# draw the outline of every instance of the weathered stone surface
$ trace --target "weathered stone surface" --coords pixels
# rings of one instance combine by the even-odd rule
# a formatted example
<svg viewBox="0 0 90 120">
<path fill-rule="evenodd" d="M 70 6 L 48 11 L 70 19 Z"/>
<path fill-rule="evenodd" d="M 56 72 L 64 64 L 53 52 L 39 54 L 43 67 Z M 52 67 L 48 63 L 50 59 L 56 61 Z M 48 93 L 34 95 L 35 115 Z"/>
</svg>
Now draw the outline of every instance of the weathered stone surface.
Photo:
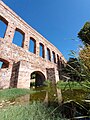
<svg viewBox="0 0 90 120">
<path fill-rule="evenodd" d="M 6 32 L 4 38 L 0 38 L 0 60 L 3 59 L 9 62 L 9 67 L 0 69 L 0 87 L 5 88 L 13 87 L 24 88 L 29 88 L 30 86 L 30 81 L 31 73 L 38 71 L 42 73 L 45 77 L 46 80 L 47 78 L 53 81 L 57 81 L 59 80 L 58 67 L 57 54 L 60 60 L 61 57 L 61 59 L 65 64 L 66 62 L 66 61 L 60 51 L 52 44 L 41 35 L 24 21 L 14 12 L 7 6 L 1 1 L 0 2 L 0 16 L 1 20 L 4 19 L 3 23 L 4 22 L 7 21 L 8 22 Z M 24 33 L 24 36 L 23 47 L 20 47 L 12 43 L 14 35 L 16 28 L 20 30 Z M 35 54 L 29 52 L 29 44 L 30 38 L 34 38 L 34 39 L 36 42 L 35 50 Z M 45 57 L 43 58 L 39 56 L 39 46 L 41 43 L 44 47 L 44 55 Z M 51 57 L 51 61 L 47 60 L 47 48 L 49 48 Z M 52 52 L 56 53 L 55 54 L 55 59 L 56 63 L 53 62 L 52 57 Z M 48 73 L 47 71 L 48 68 Z M 52 76 L 53 74 L 53 78 Z"/>
</svg>

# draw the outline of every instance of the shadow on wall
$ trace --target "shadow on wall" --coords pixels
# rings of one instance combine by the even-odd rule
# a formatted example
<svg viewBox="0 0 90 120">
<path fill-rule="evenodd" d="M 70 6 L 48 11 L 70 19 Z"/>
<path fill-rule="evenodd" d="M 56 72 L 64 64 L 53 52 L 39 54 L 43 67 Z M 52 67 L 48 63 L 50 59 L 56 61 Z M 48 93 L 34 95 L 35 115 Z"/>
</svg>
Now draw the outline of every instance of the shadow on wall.
<svg viewBox="0 0 90 120">
<path fill-rule="evenodd" d="M 10 84 L 10 88 L 17 88 L 18 77 L 19 73 L 20 62 L 16 62 L 18 63 L 13 63 L 12 74 L 11 73 Z"/>
</svg>

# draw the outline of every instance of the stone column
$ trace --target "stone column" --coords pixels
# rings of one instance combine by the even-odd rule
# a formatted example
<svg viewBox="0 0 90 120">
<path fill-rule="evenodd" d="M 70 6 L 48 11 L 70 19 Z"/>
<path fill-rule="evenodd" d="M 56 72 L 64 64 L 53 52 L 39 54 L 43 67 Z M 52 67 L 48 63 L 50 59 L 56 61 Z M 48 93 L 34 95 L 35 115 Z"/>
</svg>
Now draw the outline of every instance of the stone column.
<svg viewBox="0 0 90 120">
<path fill-rule="evenodd" d="M 18 80 L 17 84 L 17 88 L 25 88 L 29 89 L 30 87 L 30 69 L 31 68 L 27 67 L 31 65 L 26 61 L 20 61 L 20 63 L 19 68 L 17 82 Z"/>
<path fill-rule="evenodd" d="M 39 55 L 39 41 L 38 40 L 36 41 L 35 50 L 37 52 L 35 52 L 38 57 Z"/>
<path fill-rule="evenodd" d="M 57 67 L 55 67 L 55 72 L 56 84 L 59 80 L 59 73 Z"/>
<path fill-rule="evenodd" d="M 47 60 L 47 48 L 45 44 L 44 48 L 45 54 L 45 60 Z"/>
<path fill-rule="evenodd" d="M 53 55 L 51 50 L 50 50 L 51 62 L 55 62 L 53 60 Z"/>
<path fill-rule="evenodd" d="M 29 50 L 29 45 L 30 37 L 28 33 L 25 33 L 25 35 L 23 43 L 23 47 L 25 50 Z"/>
<path fill-rule="evenodd" d="M 56 64 L 58 61 L 56 52 L 55 54 Z"/>
<path fill-rule="evenodd" d="M 7 28 L 4 39 L 5 40 L 10 43 L 12 43 L 13 37 L 14 37 L 15 27 L 13 24 L 9 23 L 8 24 Z"/>
<path fill-rule="evenodd" d="M 51 84 L 55 84 L 56 82 L 56 75 L 55 77 L 56 73 L 55 75 L 55 69 L 53 68 L 46 68 L 47 78 L 49 80 L 53 83 Z"/>
</svg>

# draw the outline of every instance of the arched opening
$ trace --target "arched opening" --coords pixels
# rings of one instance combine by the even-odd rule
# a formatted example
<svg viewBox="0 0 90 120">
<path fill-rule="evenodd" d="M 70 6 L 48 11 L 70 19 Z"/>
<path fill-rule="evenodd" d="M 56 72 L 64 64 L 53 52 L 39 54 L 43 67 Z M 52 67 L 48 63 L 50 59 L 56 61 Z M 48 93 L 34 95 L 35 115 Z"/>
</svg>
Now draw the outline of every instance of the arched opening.
<svg viewBox="0 0 90 120">
<path fill-rule="evenodd" d="M 45 58 L 44 50 L 44 46 L 41 42 L 39 45 L 40 47 L 39 48 L 40 52 L 39 53 L 40 57 Z"/>
<path fill-rule="evenodd" d="M 57 65 L 60 66 L 60 61 L 58 53 L 57 56 Z"/>
<path fill-rule="evenodd" d="M 51 57 L 50 50 L 51 49 L 47 48 L 47 58 L 50 62 L 51 61 Z"/>
<path fill-rule="evenodd" d="M 9 62 L 5 60 L 0 58 L 0 69 L 7 68 L 9 67 Z"/>
<path fill-rule="evenodd" d="M 57 53 L 57 65 L 59 77 L 59 81 L 61 78 L 61 65 L 59 55 Z"/>
<path fill-rule="evenodd" d="M 53 62 L 56 63 L 55 51 L 54 53 L 54 51 L 52 52 L 53 58 Z"/>
<path fill-rule="evenodd" d="M 17 28 L 16 28 L 13 40 L 12 44 L 13 43 L 17 45 L 17 46 L 22 47 L 24 46 L 24 37 L 25 35 L 23 31 Z"/>
<path fill-rule="evenodd" d="M 29 51 L 35 54 L 36 54 L 36 43 L 35 39 L 31 37 L 29 43 Z"/>
<path fill-rule="evenodd" d="M 30 81 L 30 85 L 33 86 L 38 87 L 39 86 L 43 86 L 44 84 L 45 78 L 44 74 L 39 71 L 34 71 L 36 72 L 31 73 L 31 75 L 30 79 L 31 77 Z"/>
<path fill-rule="evenodd" d="M 6 19 L 4 19 L 1 15 L 0 18 L 0 37 L 3 38 L 4 38 L 6 31 L 8 23 Z"/>
</svg>

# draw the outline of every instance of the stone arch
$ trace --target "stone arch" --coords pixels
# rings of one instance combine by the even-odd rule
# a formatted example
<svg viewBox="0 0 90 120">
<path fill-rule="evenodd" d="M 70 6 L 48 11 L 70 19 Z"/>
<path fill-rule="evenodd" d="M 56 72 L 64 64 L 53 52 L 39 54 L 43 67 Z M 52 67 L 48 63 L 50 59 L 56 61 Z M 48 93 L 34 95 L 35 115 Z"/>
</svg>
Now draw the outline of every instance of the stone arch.
<svg viewBox="0 0 90 120">
<path fill-rule="evenodd" d="M 46 79 L 44 74 L 42 72 L 38 71 L 33 71 L 35 72 L 32 72 L 30 76 L 30 81 L 31 79 L 30 83 L 33 82 L 34 82 L 36 87 L 41 86 L 45 85 L 44 84 L 45 79 Z"/>
<path fill-rule="evenodd" d="M 47 58 L 50 62 L 51 60 L 51 55 L 50 50 L 51 49 L 47 48 Z"/>
<path fill-rule="evenodd" d="M 0 29 L 1 33 L 0 31 L 0 37 L 3 38 L 4 38 L 8 24 L 8 21 L 0 15 Z"/>
<path fill-rule="evenodd" d="M 59 77 L 59 81 L 61 78 L 61 64 L 59 55 L 57 53 L 57 65 Z"/>
<path fill-rule="evenodd" d="M 17 28 L 16 27 L 13 39 L 13 43 L 20 47 L 23 47 L 24 45 L 25 34 L 21 29 Z"/>
<path fill-rule="evenodd" d="M 35 54 L 36 54 L 36 40 L 32 37 L 30 37 L 29 46 L 29 51 Z"/>
<path fill-rule="evenodd" d="M 57 55 L 57 63 L 58 67 L 60 65 L 60 61 L 58 53 Z"/>
<path fill-rule="evenodd" d="M 41 43 L 39 43 L 39 50 L 40 52 L 39 53 L 40 57 L 45 58 L 45 54 L 44 45 Z"/>
<path fill-rule="evenodd" d="M 52 53 L 53 62 L 56 63 L 56 59 L 55 52 L 53 50 Z"/>
</svg>

